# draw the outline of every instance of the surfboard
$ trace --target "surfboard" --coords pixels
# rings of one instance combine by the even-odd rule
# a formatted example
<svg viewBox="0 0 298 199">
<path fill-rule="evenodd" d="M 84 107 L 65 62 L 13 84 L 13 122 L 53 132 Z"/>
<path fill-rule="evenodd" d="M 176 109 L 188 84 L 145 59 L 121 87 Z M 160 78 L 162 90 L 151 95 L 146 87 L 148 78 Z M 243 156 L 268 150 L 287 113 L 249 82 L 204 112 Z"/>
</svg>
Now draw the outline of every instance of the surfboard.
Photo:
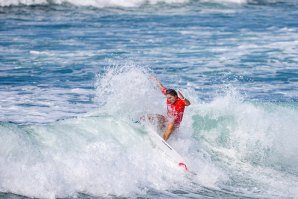
<svg viewBox="0 0 298 199">
<path fill-rule="evenodd" d="M 187 171 L 188 171 L 188 167 L 182 156 L 175 151 L 172 146 L 171 146 L 161 137 L 160 137 L 156 131 L 150 128 L 149 129 L 148 134 L 151 142 L 154 148 L 158 149 L 166 158 L 170 160 L 175 164 L 180 167 L 181 167 Z"/>
</svg>

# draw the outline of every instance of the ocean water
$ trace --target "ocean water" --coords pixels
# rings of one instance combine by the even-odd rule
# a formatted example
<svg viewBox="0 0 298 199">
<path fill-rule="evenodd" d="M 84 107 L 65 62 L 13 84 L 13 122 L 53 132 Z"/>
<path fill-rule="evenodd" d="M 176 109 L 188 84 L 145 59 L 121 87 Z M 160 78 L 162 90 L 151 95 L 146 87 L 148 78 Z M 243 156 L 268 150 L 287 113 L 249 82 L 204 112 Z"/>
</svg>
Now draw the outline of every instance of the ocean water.
<svg viewBox="0 0 298 199">
<path fill-rule="evenodd" d="M 0 0 L 0 198 L 180 198 L 298 198 L 298 1 L 291 0 L 97 0 Z M 164 114 L 166 110 L 165 99 L 156 86 L 150 79 L 151 74 L 156 76 L 165 86 L 179 90 L 193 103 L 186 109 L 180 129 L 171 136 L 169 142 L 188 163 L 189 169 L 197 175 L 189 174 L 162 157 L 149 141 L 147 124 L 134 123 L 143 115 L 150 113 Z"/>
</svg>

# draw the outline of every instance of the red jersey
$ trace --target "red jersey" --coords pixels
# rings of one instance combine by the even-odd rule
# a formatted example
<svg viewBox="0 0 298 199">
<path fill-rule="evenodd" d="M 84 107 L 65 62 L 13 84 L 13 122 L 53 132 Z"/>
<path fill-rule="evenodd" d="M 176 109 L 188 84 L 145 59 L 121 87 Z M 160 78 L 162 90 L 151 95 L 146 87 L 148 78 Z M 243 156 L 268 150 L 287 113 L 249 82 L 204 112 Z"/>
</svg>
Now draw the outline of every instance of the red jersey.
<svg viewBox="0 0 298 199">
<path fill-rule="evenodd" d="M 172 105 L 167 99 L 167 112 L 168 116 L 174 119 L 174 123 L 176 127 L 180 127 L 179 126 L 182 120 L 184 111 L 186 105 L 185 102 L 178 97 L 176 101 Z M 166 89 L 163 89 L 162 92 L 165 96 L 166 94 Z"/>
</svg>

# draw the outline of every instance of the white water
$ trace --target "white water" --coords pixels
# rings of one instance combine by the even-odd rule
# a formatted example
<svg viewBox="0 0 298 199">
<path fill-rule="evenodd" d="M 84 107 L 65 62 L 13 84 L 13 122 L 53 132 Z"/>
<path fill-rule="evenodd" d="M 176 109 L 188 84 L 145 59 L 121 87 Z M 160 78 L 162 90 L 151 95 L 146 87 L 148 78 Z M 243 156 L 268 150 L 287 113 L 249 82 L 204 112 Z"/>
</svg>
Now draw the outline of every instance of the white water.
<svg viewBox="0 0 298 199">
<path fill-rule="evenodd" d="M 172 190 L 197 191 L 201 188 L 193 184 L 220 190 L 222 188 L 248 196 L 257 197 L 295 197 L 298 193 L 297 165 L 298 161 L 296 154 L 298 137 L 296 133 L 298 128 L 297 106 L 291 105 L 265 104 L 245 102 L 236 91 L 227 92 L 226 96 L 220 96 L 208 104 L 199 102 L 191 90 L 181 90 L 191 100 L 192 104 L 187 110 L 179 132 L 174 133 L 168 142 L 190 163 L 189 167 L 199 175 L 189 178 L 180 167 L 176 167 L 169 161 L 165 161 L 150 143 L 146 133 L 146 128 L 131 121 L 146 113 L 163 113 L 165 109 L 164 100 L 158 89 L 148 78 L 150 74 L 146 69 L 130 65 L 122 67 L 115 67 L 108 69 L 106 73 L 98 78 L 97 85 L 98 109 L 84 117 L 69 119 L 46 124 L 35 124 L 23 126 L 10 123 L 1 123 L 0 128 L 0 192 L 10 192 L 32 197 L 43 197 L 48 198 L 74 196 L 80 192 L 96 196 L 106 196 L 111 195 L 131 197 L 146 194 L 148 190 L 155 190 L 159 193 L 168 193 Z"/>
<path fill-rule="evenodd" d="M 153 83 L 148 80 L 148 73 L 140 68 L 129 67 L 110 70 L 105 76 L 98 80 L 98 99 L 106 99 L 105 103 L 100 101 L 101 106 L 98 110 L 83 117 L 64 120 L 46 124 L 35 124 L 23 126 L 10 123 L 2 123 L 0 130 L 1 145 L 0 150 L 0 192 L 8 192 L 33 197 L 44 197 L 49 198 L 64 197 L 78 193 L 86 193 L 90 195 L 101 196 L 111 195 L 122 196 L 132 196 L 136 194 L 144 194 L 149 190 L 165 191 L 179 189 L 190 183 L 185 176 L 185 171 L 170 161 L 165 161 L 152 146 L 147 136 L 146 131 L 141 125 L 133 123 L 130 119 L 146 112 L 149 106 L 154 108 L 155 102 L 151 105 L 154 96 L 160 97 L 162 102 L 162 95 L 156 89 Z M 206 181 L 205 185 L 214 186 L 218 179 L 225 175 L 199 156 L 191 163 L 198 166 L 193 167 L 193 171 L 205 170 L 201 175 L 196 177 L 196 181 Z M 188 157 L 188 151 L 194 151 L 198 148 L 189 148 L 193 141 L 187 136 L 183 138 L 172 138 L 173 146 L 182 154 Z M 159 112 L 163 107 L 161 102 L 159 108 L 155 106 L 155 111 Z M 213 173 L 212 177 L 207 173 Z M 134 86 L 128 87 L 129 83 Z"/>
<path fill-rule="evenodd" d="M 297 154 L 298 150 L 297 144 L 298 140 L 297 132 L 298 128 L 297 105 L 294 106 L 285 104 L 278 105 L 274 104 L 250 103 L 244 102 L 238 94 L 233 91 L 225 97 L 220 97 L 207 104 L 199 105 L 195 108 L 197 113 L 194 119 L 195 123 L 194 128 L 196 139 L 200 140 L 201 147 L 207 150 L 209 154 L 213 154 L 215 159 L 221 159 L 217 165 L 226 170 L 230 177 L 229 183 L 234 185 L 233 191 L 237 190 L 243 193 L 255 192 L 259 192 L 262 197 L 273 197 L 275 194 L 277 198 L 284 197 L 296 197 L 298 194 L 298 180 L 297 176 L 298 172 L 297 168 L 298 162 Z"/>
</svg>

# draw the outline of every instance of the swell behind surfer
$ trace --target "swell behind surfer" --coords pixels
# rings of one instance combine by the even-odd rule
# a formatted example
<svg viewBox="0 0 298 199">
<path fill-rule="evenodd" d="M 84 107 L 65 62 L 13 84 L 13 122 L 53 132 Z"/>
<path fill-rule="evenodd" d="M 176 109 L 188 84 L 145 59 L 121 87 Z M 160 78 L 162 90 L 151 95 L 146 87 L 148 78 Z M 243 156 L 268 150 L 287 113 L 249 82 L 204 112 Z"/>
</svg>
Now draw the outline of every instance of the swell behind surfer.
<svg viewBox="0 0 298 199">
<path fill-rule="evenodd" d="M 155 115 L 161 127 L 165 127 L 165 129 L 163 135 L 163 139 L 166 141 L 174 131 L 175 129 L 179 128 L 180 124 L 182 120 L 185 107 L 190 105 L 190 101 L 183 96 L 181 92 L 178 91 L 178 93 L 173 89 L 168 89 L 162 85 L 160 81 L 156 78 L 154 77 L 149 78 L 153 80 L 156 82 L 160 89 L 162 93 L 166 96 L 167 100 L 166 99 L 167 109 L 167 116 L 159 115 L 160 114 Z M 154 119 L 152 115 L 148 116 L 150 120 Z"/>
</svg>

